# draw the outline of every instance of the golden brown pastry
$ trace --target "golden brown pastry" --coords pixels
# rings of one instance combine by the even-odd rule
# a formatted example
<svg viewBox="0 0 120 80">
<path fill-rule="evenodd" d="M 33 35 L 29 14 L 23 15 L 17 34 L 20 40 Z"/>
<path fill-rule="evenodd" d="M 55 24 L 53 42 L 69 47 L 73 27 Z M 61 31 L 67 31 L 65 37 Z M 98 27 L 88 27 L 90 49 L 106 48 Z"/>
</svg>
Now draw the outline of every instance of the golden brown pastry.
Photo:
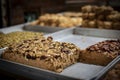
<svg viewBox="0 0 120 80">
<path fill-rule="evenodd" d="M 93 20 L 96 18 L 96 14 L 94 13 L 89 13 L 88 15 L 88 19 Z"/>
<path fill-rule="evenodd" d="M 105 16 L 103 15 L 99 15 L 98 14 L 97 19 L 100 20 L 104 21 L 105 20 Z"/>
<path fill-rule="evenodd" d="M 112 14 L 107 16 L 107 20 L 117 22 L 115 21 L 120 21 L 120 14 Z"/>
<path fill-rule="evenodd" d="M 82 20 L 82 27 L 86 27 L 87 28 L 88 27 L 88 23 L 89 21 L 88 20 L 84 20 L 83 22 Z"/>
<path fill-rule="evenodd" d="M 91 28 L 96 28 L 96 21 L 95 20 L 93 21 L 89 21 L 88 23 L 88 27 Z"/>
<path fill-rule="evenodd" d="M 40 68 L 49 70 L 57 72 L 59 72 L 63 71 L 63 69 L 77 62 L 79 55 L 79 51 L 80 49 L 78 47 L 71 43 L 67 43 L 63 42 L 52 41 L 52 37 L 48 37 L 47 39 L 45 38 L 46 39 L 41 38 L 37 38 L 28 40 L 24 40 L 24 41 L 18 44 L 13 44 L 7 48 L 3 54 L 2 53 L 2 58 L 8 60 L 15 62 L 16 62 L 32 66 Z"/>
<path fill-rule="evenodd" d="M 89 13 L 84 13 L 82 16 L 83 19 L 88 19 L 89 15 Z"/>
<path fill-rule="evenodd" d="M 107 29 L 112 29 L 112 22 L 108 21 L 104 21 L 104 28 Z"/>
<path fill-rule="evenodd" d="M 96 13 L 98 8 L 100 7 L 94 5 L 92 6 L 92 10 L 95 14 Z"/>
<path fill-rule="evenodd" d="M 75 26 L 78 26 L 81 25 L 82 22 L 82 18 L 81 17 L 70 17 L 69 15 L 73 15 L 72 13 L 71 14 L 69 13 L 69 15 L 68 16 L 65 16 L 63 15 L 62 14 L 60 15 L 60 14 L 46 14 L 39 17 L 39 24 L 40 26 L 51 26 L 51 27 L 64 27 L 64 28 L 75 27 Z M 68 14 L 68 13 L 67 13 Z M 75 13 L 74 13 L 75 14 Z M 69 16 L 69 17 L 68 17 Z"/>
<path fill-rule="evenodd" d="M 101 6 L 89 5 L 84 6 L 82 7 L 83 15 L 82 17 L 83 19 L 82 25 L 85 27 L 89 26 L 88 27 L 88 28 L 93 27 L 99 28 L 102 29 L 120 29 L 118 26 L 119 26 L 120 18 L 120 13 L 119 12 L 114 10 L 112 7 L 108 6 L 103 6 L 105 5 Z M 93 20 L 95 20 L 96 19 L 95 23 Z M 88 20 L 88 24 L 87 22 Z"/>
<path fill-rule="evenodd" d="M 119 12 L 114 10 L 110 13 L 113 14 L 118 14 Z"/>
<path fill-rule="evenodd" d="M 99 29 L 103 29 L 104 27 L 104 22 L 102 21 L 97 20 L 97 26 Z"/>
<path fill-rule="evenodd" d="M 0 35 L 0 48 L 8 47 L 10 45 L 14 43 L 18 43 L 24 40 L 29 39 L 38 38 L 36 37 L 41 38 L 43 38 L 43 33 L 34 32 L 22 31 L 23 32 L 19 31 L 15 31 L 17 32 L 13 32 L 6 34 Z"/>
<path fill-rule="evenodd" d="M 104 11 L 104 15 L 108 15 L 112 13 L 111 12 L 113 11 L 113 8 L 109 6 L 105 6 Z"/>
<path fill-rule="evenodd" d="M 39 24 L 40 23 L 39 20 L 34 20 L 36 21 L 31 22 L 30 25 L 34 26 Z"/>
<path fill-rule="evenodd" d="M 82 51 L 82 54 L 80 54 L 80 59 L 79 60 L 84 63 L 87 63 L 92 64 L 105 66 L 106 65 L 110 62 L 116 57 L 119 55 L 120 55 L 120 40 L 105 40 L 107 41 L 103 41 L 95 44 L 89 47 L 85 50 Z"/>
<path fill-rule="evenodd" d="M 64 14 L 63 12 L 63 16 L 70 17 L 82 17 L 82 13 L 80 12 L 65 12 Z"/>
<path fill-rule="evenodd" d="M 85 5 L 87 6 L 83 6 L 81 9 L 83 13 L 87 13 L 85 12 L 89 13 L 87 12 L 92 12 L 92 6 L 90 5 Z"/>
</svg>

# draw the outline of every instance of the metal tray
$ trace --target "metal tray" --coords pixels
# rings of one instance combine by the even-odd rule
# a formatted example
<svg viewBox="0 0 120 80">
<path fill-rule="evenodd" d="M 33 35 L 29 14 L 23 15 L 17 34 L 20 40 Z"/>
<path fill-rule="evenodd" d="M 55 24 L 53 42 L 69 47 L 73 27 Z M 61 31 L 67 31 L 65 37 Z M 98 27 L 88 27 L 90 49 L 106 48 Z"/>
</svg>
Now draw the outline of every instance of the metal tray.
<svg viewBox="0 0 120 80">
<path fill-rule="evenodd" d="M 52 34 L 45 35 L 46 37 L 48 36 L 52 36 L 55 41 L 68 42 L 74 43 L 75 44 L 81 48 L 82 49 L 84 49 L 88 47 L 89 46 L 101 41 L 115 39 L 120 39 L 120 34 L 119 36 L 120 32 L 119 30 L 112 30 L 98 29 L 83 28 L 78 28 L 78 27 L 76 28 L 72 28 L 64 30 L 57 32 L 56 32 Z"/>
<path fill-rule="evenodd" d="M 28 25 L 30 23 L 26 23 L 18 25 L 8 27 L 2 28 L 1 27 L 0 32 L 3 32 L 5 34 L 16 31 L 24 31 L 23 28 L 24 25 Z"/>
<path fill-rule="evenodd" d="M 91 75 L 93 75 L 98 72 L 102 69 L 103 69 L 103 66 L 91 65 L 82 63 L 78 63 L 74 64 L 63 70 L 64 71 L 60 73 L 52 72 L 54 71 L 45 70 L 40 68 L 34 67 L 27 65 L 22 64 L 10 61 L 2 59 L 1 57 L 0 59 L 0 70 L 6 71 L 12 74 L 19 75 L 17 76 L 22 76 L 26 78 L 31 79 L 40 80 L 38 79 L 47 80 L 81 80 L 86 79 L 91 77 Z M 0 53 L 1 51 L 0 56 L 4 50 L 1 50 Z M 88 73 L 89 71 L 89 75 Z"/>
<path fill-rule="evenodd" d="M 120 63 L 120 55 L 118 56 L 105 67 L 98 73 L 97 72 L 96 76 L 95 76 L 90 80 L 103 80 L 106 74 L 113 68 L 114 68 L 117 63 Z"/>
<path fill-rule="evenodd" d="M 51 33 L 65 29 L 67 28 L 56 27 L 44 26 L 40 26 L 38 25 L 34 26 L 27 24 L 29 25 L 25 25 L 23 28 L 24 30 L 33 31 L 41 32 L 46 33 L 46 34 Z"/>
<path fill-rule="evenodd" d="M 120 31 L 118 30 L 108 30 L 100 29 L 102 30 L 97 29 L 81 28 L 73 28 L 65 30 L 64 30 L 51 34 L 45 36 L 52 36 L 54 40 L 64 42 L 70 42 L 75 44 L 81 48 L 82 49 L 84 49 L 88 47 L 89 46 L 101 41 L 115 39 L 120 39 Z M 113 66 L 114 66 L 116 59 L 115 61 L 113 60 L 114 61 L 109 64 L 104 68 L 99 71 L 95 74 L 93 76 L 93 77 L 98 78 L 95 80 L 99 79 L 103 74 L 104 76 L 104 73 L 101 75 L 101 70 L 103 73 L 103 71 L 106 72 Z M 81 73 L 75 70 L 71 72 L 73 72 L 73 74 L 71 76 L 73 77 L 78 75 L 79 74 Z M 89 72 L 81 76 L 84 76 L 91 73 L 89 73 L 90 70 L 86 72 Z M 69 72 L 70 72 L 69 70 L 67 74 L 64 75 L 70 75 Z M 73 75 L 74 73 L 78 73 L 77 75 Z M 93 79 L 89 77 L 87 79 L 90 80 L 88 79 Z M 80 64 L 77 65 L 81 66 Z M 86 78 L 86 77 L 84 78 L 85 80 Z M 92 72 L 94 73 L 96 72 Z M 92 76 L 92 74 L 90 75 Z"/>
<path fill-rule="evenodd" d="M 84 79 L 88 80 L 92 78 L 93 78 L 94 75 L 98 73 L 103 69 L 105 68 L 102 66 L 93 65 L 89 64 L 79 63 L 81 62 L 72 65 L 63 70 L 63 72 L 59 73 L 57 73 L 50 71 L 34 67 L 26 65 L 25 65 L 18 63 L 9 61 L 2 59 L 0 59 L 0 69 L 13 73 L 19 75 L 32 79 L 36 79 L 40 80 L 38 79 L 47 80 L 77 80 Z M 120 31 L 112 30 L 101 30 L 95 29 L 79 28 L 72 28 L 68 29 L 53 33 L 46 35 L 44 36 L 48 37 L 46 36 L 51 36 L 55 39 L 54 40 L 58 41 L 67 42 L 71 42 L 75 44 L 81 48 L 82 49 L 84 49 L 90 45 L 95 44 L 97 42 L 110 39 L 120 39 L 120 36 L 117 34 L 120 34 Z M 1 52 L 3 52 L 2 50 Z"/>
</svg>

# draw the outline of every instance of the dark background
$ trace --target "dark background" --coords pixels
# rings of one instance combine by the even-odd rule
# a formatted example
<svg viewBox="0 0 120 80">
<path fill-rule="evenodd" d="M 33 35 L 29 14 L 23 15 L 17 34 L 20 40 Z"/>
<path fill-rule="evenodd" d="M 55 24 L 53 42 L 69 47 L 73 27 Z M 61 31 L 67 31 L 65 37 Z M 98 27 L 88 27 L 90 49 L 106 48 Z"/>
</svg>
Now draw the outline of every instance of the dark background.
<svg viewBox="0 0 120 80">
<path fill-rule="evenodd" d="M 81 6 L 89 4 L 92 5 L 109 5 L 111 6 L 116 10 L 120 11 L 120 0 L 0 0 L 0 5 L 1 3 L 0 9 L 1 13 L 0 14 L 0 22 L 1 20 L 0 28 L 4 27 L 9 26 L 20 24 L 31 21 L 35 20 L 39 16 L 46 13 L 57 13 L 67 11 L 80 11 Z"/>
</svg>

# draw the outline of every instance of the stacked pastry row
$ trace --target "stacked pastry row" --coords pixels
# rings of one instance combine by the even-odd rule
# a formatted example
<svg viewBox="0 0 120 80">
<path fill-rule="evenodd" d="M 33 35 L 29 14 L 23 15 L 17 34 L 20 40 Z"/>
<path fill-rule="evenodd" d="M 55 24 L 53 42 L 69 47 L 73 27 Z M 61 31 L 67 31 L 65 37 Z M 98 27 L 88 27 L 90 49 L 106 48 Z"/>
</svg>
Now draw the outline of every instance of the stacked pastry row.
<svg viewBox="0 0 120 80">
<path fill-rule="evenodd" d="M 87 6 L 83 6 L 81 9 L 83 14 L 82 15 L 83 20 L 82 25 L 84 27 L 92 28 L 96 28 L 111 29 L 120 29 L 120 13 L 119 12 L 114 10 L 112 7 L 108 6 L 97 6 L 85 5 Z"/>
<path fill-rule="evenodd" d="M 4 52 L 2 55 L 2 58 L 5 59 L 12 61 L 37 67 L 53 71 L 57 72 L 61 72 L 62 71 L 67 67 L 75 63 L 80 62 L 91 64 L 100 65 L 105 66 L 106 65 L 116 57 L 119 55 L 120 55 L 120 41 L 118 40 L 108 40 L 101 42 L 100 42 L 89 47 L 84 50 L 82 50 L 74 44 L 72 43 L 62 42 L 54 41 L 51 36 L 46 38 L 43 36 L 41 37 L 37 37 L 30 39 L 24 40 L 18 43 L 14 43 L 8 46 L 8 47 Z"/>
<path fill-rule="evenodd" d="M 37 20 L 30 23 L 30 25 L 37 25 L 44 26 L 57 27 L 61 27 L 66 28 L 73 27 L 81 25 L 82 21 L 82 18 L 81 17 L 77 17 L 76 18 L 73 13 L 73 15 L 68 13 L 69 14 L 68 17 L 65 13 L 65 15 L 59 14 L 47 14 L 40 16 Z M 73 16 L 74 16 L 74 17 L 70 17 Z"/>
</svg>

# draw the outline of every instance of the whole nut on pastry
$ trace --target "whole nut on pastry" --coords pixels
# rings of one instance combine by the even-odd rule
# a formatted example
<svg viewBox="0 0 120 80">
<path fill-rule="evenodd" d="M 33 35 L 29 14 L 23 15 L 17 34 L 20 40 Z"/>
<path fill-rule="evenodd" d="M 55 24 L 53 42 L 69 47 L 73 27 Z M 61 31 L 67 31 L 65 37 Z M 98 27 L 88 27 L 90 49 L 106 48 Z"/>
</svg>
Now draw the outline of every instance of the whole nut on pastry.
<svg viewBox="0 0 120 80">
<path fill-rule="evenodd" d="M 50 35 L 47 39 L 48 41 L 52 41 L 53 39 Z"/>
<path fill-rule="evenodd" d="M 43 60 L 47 58 L 47 56 L 43 55 L 40 57 L 40 60 Z"/>
<path fill-rule="evenodd" d="M 36 57 L 34 56 L 29 55 L 31 54 L 27 54 L 26 57 L 28 59 L 36 59 Z"/>
<path fill-rule="evenodd" d="M 70 50 L 63 48 L 62 47 L 61 52 L 67 53 L 65 54 L 70 54 L 72 52 Z"/>
<path fill-rule="evenodd" d="M 55 57 L 56 59 L 60 57 L 60 56 L 61 55 L 58 54 L 54 55 L 54 59 Z"/>
</svg>

